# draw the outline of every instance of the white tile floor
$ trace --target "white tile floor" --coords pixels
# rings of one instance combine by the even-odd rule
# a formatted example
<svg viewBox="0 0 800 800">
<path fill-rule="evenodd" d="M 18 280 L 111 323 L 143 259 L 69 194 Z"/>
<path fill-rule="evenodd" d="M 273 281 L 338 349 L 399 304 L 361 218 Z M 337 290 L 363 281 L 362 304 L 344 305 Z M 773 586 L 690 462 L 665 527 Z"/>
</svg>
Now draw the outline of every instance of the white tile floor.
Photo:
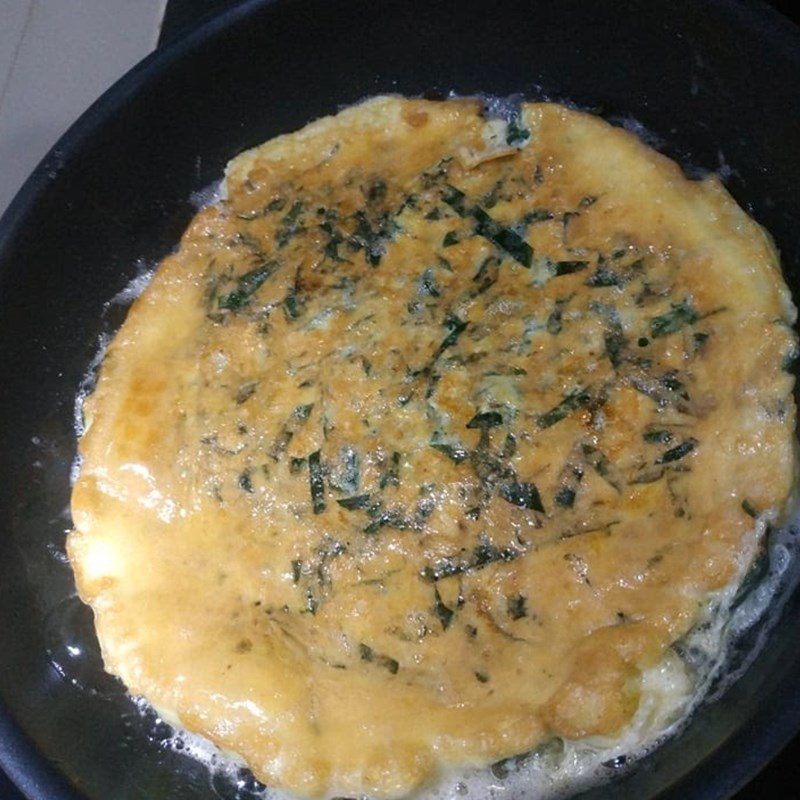
<svg viewBox="0 0 800 800">
<path fill-rule="evenodd" d="M 0 215 L 27 176 L 70 124 L 109 86 L 155 47 L 166 0 L 0 0 Z"/>
</svg>

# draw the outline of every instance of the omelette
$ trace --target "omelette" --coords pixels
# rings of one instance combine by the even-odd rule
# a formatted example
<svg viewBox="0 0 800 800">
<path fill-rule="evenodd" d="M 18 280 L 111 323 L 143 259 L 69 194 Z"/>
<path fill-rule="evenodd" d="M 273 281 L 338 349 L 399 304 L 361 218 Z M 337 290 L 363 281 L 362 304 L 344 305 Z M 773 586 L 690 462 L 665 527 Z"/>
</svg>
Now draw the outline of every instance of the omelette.
<svg viewBox="0 0 800 800">
<path fill-rule="evenodd" d="M 760 545 L 765 520 L 783 512 L 795 481 L 793 376 L 795 311 L 770 236 L 741 210 L 714 176 L 696 182 L 632 134 L 591 115 L 550 103 L 526 103 L 495 118 L 476 100 L 425 101 L 380 96 L 241 154 L 228 165 L 221 199 L 197 213 L 175 252 L 163 261 L 107 350 L 94 391 L 86 401 L 68 550 L 81 598 L 92 607 L 106 669 L 175 722 L 242 758 L 262 782 L 309 798 L 364 793 L 381 798 L 401 797 L 445 772 L 489 765 L 554 739 L 612 742 L 625 734 L 648 697 L 647 681 L 725 589 L 741 581 Z"/>
</svg>

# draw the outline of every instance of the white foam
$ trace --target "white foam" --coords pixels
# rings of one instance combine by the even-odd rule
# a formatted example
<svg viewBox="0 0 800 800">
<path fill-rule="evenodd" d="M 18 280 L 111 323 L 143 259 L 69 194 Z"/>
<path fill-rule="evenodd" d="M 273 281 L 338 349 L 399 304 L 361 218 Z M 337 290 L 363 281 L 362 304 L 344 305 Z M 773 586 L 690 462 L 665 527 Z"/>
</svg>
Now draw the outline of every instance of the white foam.
<svg viewBox="0 0 800 800">
<path fill-rule="evenodd" d="M 223 180 L 219 179 L 194 192 L 190 196 L 190 202 L 197 211 L 217 203 L 224 197 L 224 191 Z"/>
<path fill-rule="evenodd" d="M 117 292 L 103 307 L 107 310 L 110 306 L 117 305 L 126 306 L 132 304 L 143 292 L 149 284 L 156 270 L 156 266 L 151 265 L 140 259 L 137 263 L 137 270 L 135 275 L 121 291 Z"/>
</svg>

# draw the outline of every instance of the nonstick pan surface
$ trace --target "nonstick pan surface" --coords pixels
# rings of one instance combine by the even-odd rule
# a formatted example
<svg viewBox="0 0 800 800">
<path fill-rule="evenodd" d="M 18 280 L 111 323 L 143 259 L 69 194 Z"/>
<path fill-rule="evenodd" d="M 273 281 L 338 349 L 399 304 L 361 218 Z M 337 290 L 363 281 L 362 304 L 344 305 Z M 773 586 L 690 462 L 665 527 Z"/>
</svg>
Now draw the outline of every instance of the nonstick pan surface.
<svg viewBox="0 0 800 800">
<path fill-rule="evenodd" d="M 218 779 L 182 752 L 163 748 L 169 728 L 140 713 L 118 682 L 103 673 L 89 613 L 75 598 L 73 579 L 64 554 L 71 466 L 75 455 L 74 398 L 102 336 L 117 329 L 125 307 L 106 303 L 144 267 L 153 265 L 173 248 L 195 210 L 192 194 L 218 179 L 227 160 L 246 148 L 377 92 L 433 96 L 486 94 L 567 100 L 621 124 L 640 123 L 659 149 L 680 161 L 692 176 L 719 170 L 736 199 L 775 236 L 796 301 L 800 293 L 800 92 L 800 32 L 764 4 L 746 0 L 499 0 L 478 2 L 439 0 L 253 0 L 215 19 L 141 63 L 88 111 L 37 168 L 0 223 L 0 762 L 32 800 L 204 800 L 254 797 L 252 780 L 242 771 L 238 785 Z M 688 728 L 611 785 L 591 790 L 584 798 L 727 798 L 752 777 L 800 726 L 800 595 L 795 564 L 771 619 L 774 624 L 757 659 L 721 699 L 698 710 Z M 753 646 L 764 626 L 739 644 L 740 656 Z"/>
</svg>

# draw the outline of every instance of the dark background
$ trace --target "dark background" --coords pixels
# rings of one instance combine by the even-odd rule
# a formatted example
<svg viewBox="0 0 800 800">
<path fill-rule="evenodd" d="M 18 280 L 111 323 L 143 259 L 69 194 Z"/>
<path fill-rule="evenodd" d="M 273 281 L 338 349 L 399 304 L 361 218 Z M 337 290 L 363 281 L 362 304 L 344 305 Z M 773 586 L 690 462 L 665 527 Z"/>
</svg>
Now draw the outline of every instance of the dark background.
<svg viewBox="0 0 800 800">
<path fill-rule="evenodd" d="M 747 787 L 737 794 L 733 800 L 770 800 L 780 798 L 784 800 L 800 800 L 800 733 Z M 204 16 L 217 13 L 237 4 L 241 0 L 168 0 L 159 39 L 159 46 L 167 44 Z M 800 26 L 800 4 L 786 0 L 772 0 L 768 4 L 777 9 Z M 26 800 L 13 786 L 0 770 L 0 800 Z M 786 146 L 797 146 L 794 141 Z M 153 800 L 169 800 L 155 797 Z"/>
</svg>

